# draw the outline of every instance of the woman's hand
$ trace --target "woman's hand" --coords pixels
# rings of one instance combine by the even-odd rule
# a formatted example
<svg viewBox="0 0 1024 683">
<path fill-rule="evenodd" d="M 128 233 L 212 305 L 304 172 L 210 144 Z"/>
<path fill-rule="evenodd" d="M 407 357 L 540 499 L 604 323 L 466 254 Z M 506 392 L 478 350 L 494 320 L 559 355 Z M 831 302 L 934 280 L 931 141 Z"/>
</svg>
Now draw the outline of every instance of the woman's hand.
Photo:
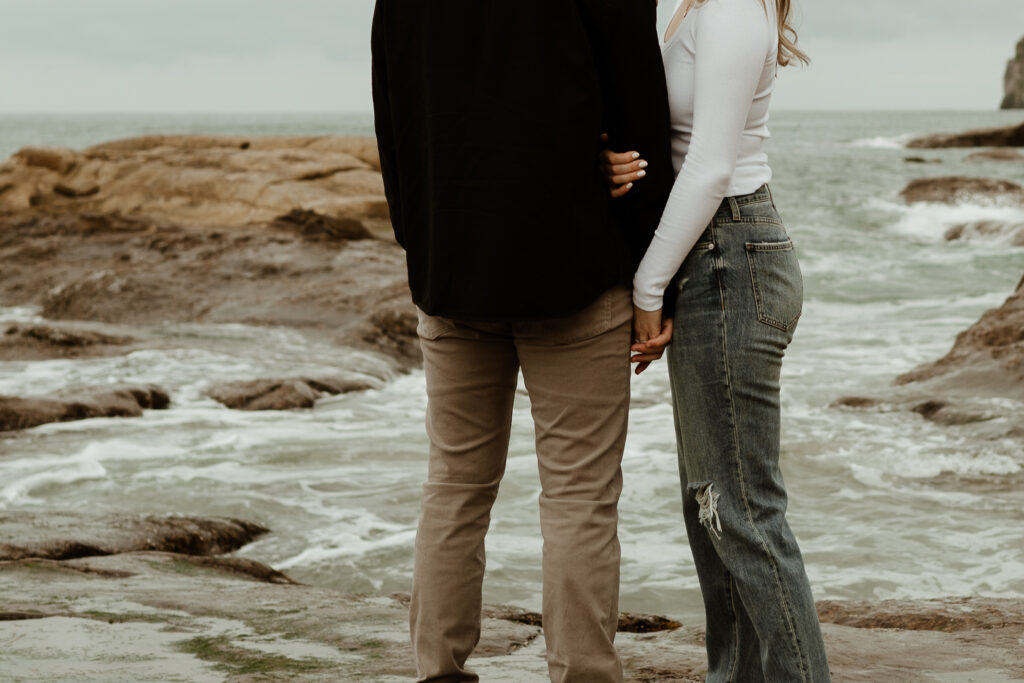
<svg viewBox="0 0 1024 683">
<path fill-rule="evenodd" d="M 602 152 L 600 156 L 600 163 L 601 169 L 607 177 L 612 197 L 617 198 L 624 196 L 632 189 L 634 182 L 646 176 L 647 161 L 641 158 L 639 153 L 635 151 L 620 153 L 615 153 L 606 148 Z M 601 138 L 602 142 L 608 142 L 608 134 L 602 134 Z"/>
<path fill-rule="evenodd" d="M 662 309 L 651 312 L 643 310 L 634 306 L 633 329 L 633 338 L 631 362 L 638 364 L 635 371 L 638 376 L 653 362 L 661 358 L 672 339 L 673 323 L 672 318 L 662 319 Z"/>
</svg>

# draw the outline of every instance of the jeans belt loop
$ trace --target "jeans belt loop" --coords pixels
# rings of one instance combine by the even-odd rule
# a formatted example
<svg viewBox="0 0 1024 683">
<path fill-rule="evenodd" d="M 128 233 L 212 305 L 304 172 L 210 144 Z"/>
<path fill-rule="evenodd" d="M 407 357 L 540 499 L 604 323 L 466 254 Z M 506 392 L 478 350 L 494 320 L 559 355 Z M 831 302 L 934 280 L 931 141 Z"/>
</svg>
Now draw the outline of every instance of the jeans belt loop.
<svg viewBox="0 0 1024 683">
<path fill-rule="evenodd" d="M 731 210 L 732 216 L 732 221 L 738 221 L 741 219 L 741 215 L 739 205 L 735 197 L 728 197 L 728 202 Z"/>
<path fill-rule="evenodd" d="M 764 188 L 767 193 L 769 200 L 773 207 L 775 207 L 775 204 L 773 195 L 769 185 L 765 183 Z"/>
</svg>

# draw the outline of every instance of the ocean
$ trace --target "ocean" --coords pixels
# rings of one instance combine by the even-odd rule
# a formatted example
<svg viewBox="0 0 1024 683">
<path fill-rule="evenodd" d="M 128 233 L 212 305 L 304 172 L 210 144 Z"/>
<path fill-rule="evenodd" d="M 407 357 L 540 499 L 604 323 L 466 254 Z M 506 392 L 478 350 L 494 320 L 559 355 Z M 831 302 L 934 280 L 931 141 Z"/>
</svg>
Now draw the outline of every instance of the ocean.
<svg viewBox="0 0 1024 683">
<path fill-rule="evenodd" d="M 1024 222 L 1024 210 L 995 205 L 905 205 L 898 193 L 912 178 L 942 175 L 978 175 L 1024 182 L 1024 163 L 964 161 L 966 150 L 905 150 L 902 143 L 914 135 L 1016 123 L 1022 116 L 1011 112 L 776 112 L 769 147 L 775 199 L 800 252 L 807 302 L 783 371 L 783 470 L 790 494 L 789 519 L 801 543 L 816 599 L 910 599 L 949 596 L 1024 597 L 1024 455 L 1020 441 L 982 439 L 966 428 L 935 425 L 908 411 L 851 411 L 828 407 L 843 395 L 888 396 L 894 376 L 947 353 L 956 335 L 1010 295 L 1024 271 L 1024 249 L 999 241 L 946 242 L 942 235 L 953 223 L 984 219 Z M 300 581 L 370 595 L 409 590 L 419 488 L 425 475 L 424 382 L 421 371 L 393 377 L 377 390 L 325 399 L 309 412 L 251 414 L 229 410 L 201 395 L 209 381 L 322 372 L 372 361 L 284 328 L 171 324 L 150 332 L 173 338 L 205 338 L 209 351 L 152 349 L 114 358 L 0 363 L 0 394 L 36 394 L 75 383 L 154 382 L 173 391 L 173 408 L 133 420 L 103 419 L 43 426 L 21 434 L 0 435 L 0 512 L 68 510 L 236 516 L 264 523 L 274 532 L 238 553 L 270 564 Z M 700 620 L 701 596 L 683 527 L 667 376 L 662 363 L 635 380 L 621 513 L 622 609 Z M 79 146 L 148 133 L 373 134 L 369 115 L 0 115 L 0 157 L 27 146 Z M 527 395 L 519 392 L 507 471 L 488 538 L 485 600 L 538 609 L 541 590 L 538 479 Z M 0 321 L 38 319 L 37 309 L 0 309 Z M 942 162 L 907 164 L 909 154 Z"/>
</svg>

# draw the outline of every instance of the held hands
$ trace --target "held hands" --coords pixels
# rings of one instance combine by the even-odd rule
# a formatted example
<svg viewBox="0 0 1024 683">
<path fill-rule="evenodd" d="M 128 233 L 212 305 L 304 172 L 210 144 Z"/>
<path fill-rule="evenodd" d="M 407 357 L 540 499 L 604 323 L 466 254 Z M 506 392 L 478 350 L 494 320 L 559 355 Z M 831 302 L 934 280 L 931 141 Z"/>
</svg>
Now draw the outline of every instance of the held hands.
<svg viewBox="0 0 1024 683">
<path fill-rule="evenodd" d="M 673 323 L 672 318 L 662 319 L 662 310 L 648 312 L 634 306 L 633 329 L 633 338 L 631 362 L 638 364 L 634 372 L 639 376 L 652 362 L 661 358 L 672 339 Z"/>
<path fill-rule="evenodd" d="M 646 177 L 647 161 L 641 158 L 639 153 L 635 151 L 620 153 L 615 153 L 605 147 L 600 156 L 600 167 L 607 177 L 612 198 L 618 198 L 624 196 L 632 189 L 634 182 Z M 607 143 L 609 138 L 607 134 L 601 134 L 601 141 Z"/>
</svg>

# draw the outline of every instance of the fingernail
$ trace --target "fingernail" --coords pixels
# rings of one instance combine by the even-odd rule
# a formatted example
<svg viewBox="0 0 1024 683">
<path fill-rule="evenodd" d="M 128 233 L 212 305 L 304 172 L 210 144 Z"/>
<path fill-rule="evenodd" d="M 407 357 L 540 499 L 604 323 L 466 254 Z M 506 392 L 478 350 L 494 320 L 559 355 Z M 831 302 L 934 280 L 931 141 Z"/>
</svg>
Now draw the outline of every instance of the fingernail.
<svg viewBox="0 0 1024 683">
<path fill-rule="evenodd" d="M 627 190 L 628 189 L 630 189 L 633 187 L 633 183 L 631 182 L 626 185 Z"/>
<path fill-rule="evenodd" d="M 637 176 L 639 177 L 643 177 L 646 175 L 646 171 L 642 170 L 637 172 Z"/>
<path fill-rule="evenodd" d="M 648 166 L 648 162 L 644 161 L 641 161 L 639 164 L 639 168 L 641 168 L 642 169 L 647 167 Z"/>
<path fill-rule="evenodd" d="M 632 159 L 636 160 L 637 159 L 640 157 L 640 154 L 636 152 L 635 151 L 632 155 Z"/>
</svg>

